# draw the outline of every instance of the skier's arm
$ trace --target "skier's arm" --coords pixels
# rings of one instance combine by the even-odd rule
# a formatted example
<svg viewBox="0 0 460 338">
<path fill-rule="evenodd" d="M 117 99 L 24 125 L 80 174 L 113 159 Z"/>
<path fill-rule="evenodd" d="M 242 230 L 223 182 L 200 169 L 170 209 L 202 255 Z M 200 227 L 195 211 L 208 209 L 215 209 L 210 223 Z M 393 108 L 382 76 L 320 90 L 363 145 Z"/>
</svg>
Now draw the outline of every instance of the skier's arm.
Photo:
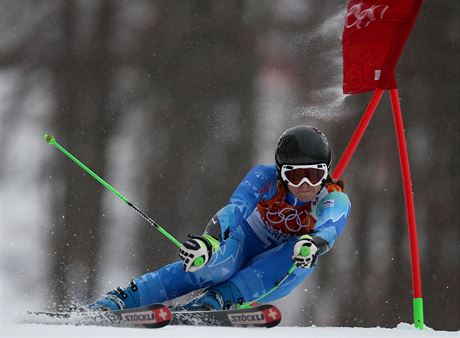
<svg viewBox="0 0 460 338">
<path fill-rule="evenodd" d="M 231 231 L 237 227 L 254 209 L 259 201 L 276 191 L 276 169 L 272 166 L 257 166 L 250 171 L 238 186 L 232 195 L 228 204 L 217 212 L 217 213 L 209 222 L 202 236 L 191 236 L 189 240 L 183 243 L 179 251 L 179 255 L 183 262 L 183 267 L 186 272 L 193 272 L 198 270 L 206 264 L 213 253 L 220 250 L 220 244 L 230 236 Z"/>
<path fill-rule="evenodd" d="M 337 238 L 343 231 L 351 206 L 348 196 L 344 193 L 340 192 L 330 192 L 318 203 L 317 212 L 317 219 L 314 230 L 310 234 L 312 238 L 319 250 L 319 254 L 322 255 L 331 249 Z"/>
<path fill-rule="evenodd" d="M 226 240 L 232 230 L 236 228 L 245 219 L 252 213 L 259 201 L 269 198 L 276 190 L 276 180 L 277 174 L 274 166 L 269 166 L 259 165 L 250 170 L 246 176 L 237 187 L 231 197 L 227 205 L 218 211 L 210 221 L 206 228 L 205 233 L 221 241 Z"/>
</svg>

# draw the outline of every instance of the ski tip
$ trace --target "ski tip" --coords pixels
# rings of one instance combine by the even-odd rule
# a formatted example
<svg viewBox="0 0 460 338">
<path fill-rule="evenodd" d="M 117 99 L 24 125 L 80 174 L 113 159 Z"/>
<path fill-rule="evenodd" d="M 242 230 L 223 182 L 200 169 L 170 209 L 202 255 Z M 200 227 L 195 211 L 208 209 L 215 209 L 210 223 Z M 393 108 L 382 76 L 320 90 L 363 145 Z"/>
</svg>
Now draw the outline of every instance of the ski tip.
<svg viewBox="0 0 460 338">
<path fill-rule="evenodd" d="M 44 138 L 47 143 L 50 144 L 54 143 L 55 141 L 54 137 L 48 134 L 44 134 Z"/>
</svg>

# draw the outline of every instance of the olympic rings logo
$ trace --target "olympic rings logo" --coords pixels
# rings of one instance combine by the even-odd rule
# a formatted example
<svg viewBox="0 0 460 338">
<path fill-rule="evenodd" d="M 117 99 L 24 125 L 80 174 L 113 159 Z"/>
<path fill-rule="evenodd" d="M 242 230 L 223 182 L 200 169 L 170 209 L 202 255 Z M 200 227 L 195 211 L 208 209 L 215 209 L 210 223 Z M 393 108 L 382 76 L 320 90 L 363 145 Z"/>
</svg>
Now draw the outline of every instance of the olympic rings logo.
<svg viewBox="0 0 460 338">
<path fill-rule="evenodd" d="M 296 233 L 302 229 L 302 228 L 309 227 L 311 222 L 308 212 L 304 210 L 299 212 L 295 209 L 291 208 L 283 208 L 282 210 L 274 212 L 267 211 L 266 215 L 266 219 L 273 225 L 278 225 L 284 223 L 285 228 L 291 232 Z M 302 218 L 304 218 L 308 223 L 302 223 Z"/>
</svg>

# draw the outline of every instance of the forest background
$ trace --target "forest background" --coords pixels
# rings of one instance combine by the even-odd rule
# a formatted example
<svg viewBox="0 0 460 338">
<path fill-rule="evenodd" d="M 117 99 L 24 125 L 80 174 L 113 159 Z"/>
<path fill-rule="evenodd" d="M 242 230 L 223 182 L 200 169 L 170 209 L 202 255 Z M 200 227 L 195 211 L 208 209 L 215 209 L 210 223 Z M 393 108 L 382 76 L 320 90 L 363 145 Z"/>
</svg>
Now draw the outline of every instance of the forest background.
<svg viewBox="0 0 460 338">
<path fill-rule="evenodd" d="M 273 163 L 276 142 L 283 129 L 299 124 L 315 125 L 326 133 L 333 149 L 333 165 L 337 162 L 361 117 L 371 94 L 344 96 L 341 89 L 342 74 L 341 39 L 346 8 L 346 1 L 272 0 L 204 1 L 24 0 L 0 0 L 0 264 L 2 300 L 11 306 L 2 309 L 11 312 L 92 300 L 109 290 L 177 259 L 176 248 L 135 213 L 65 157 L 43 141 L 43 133 L 51 133 L 64 146 L 181 241 L 189 234 L 200 234 L 213 214 L 224 205 L 247 171 L 256 164 Z M 459 126 L 459 1 L 426 0 L 396 70 L 408 142 L 417 217 L 426 323 L 435 329 L 460 330 Z M 411 277 L 408 233 L 395 135 L 389 98 L 385 95 L 356 153 L 343 176 L 353 207 L 346 229 L 332 251 L 320 259 L 316 272 L 290 296 L 278 303 L 284 313 L 283 325 L 376 326 L 393 327 L 402 322 L 412 322 Z"/>
</svg>

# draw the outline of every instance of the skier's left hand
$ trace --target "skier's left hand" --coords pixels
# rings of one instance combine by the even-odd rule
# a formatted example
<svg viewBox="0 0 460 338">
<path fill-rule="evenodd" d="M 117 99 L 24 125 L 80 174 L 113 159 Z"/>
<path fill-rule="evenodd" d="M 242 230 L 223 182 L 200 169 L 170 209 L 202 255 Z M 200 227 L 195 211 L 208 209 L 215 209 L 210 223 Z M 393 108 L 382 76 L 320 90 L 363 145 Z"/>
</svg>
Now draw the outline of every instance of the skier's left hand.
<svg viewBox="0 0 460 338">
<path fill-rule="evenodd" d="M 293 254 L 292 258 L 297 266 L 303 268 L 310 268 L 315 265 L 318 254 L 319 254 L 317 245 L 316 245 L 311 236 L 307 235 L 302 235 L 298 240 L 294 246 L 293 250 Z"/>
<path fill-rule="evenodd" d="M 190 236 L 190 239 L 183 243 L 179 250 L 179 255 L 183 262 L 183 267 L 184 271 L 189 272 L 194 272 L 200 269 L 205 266 L 212 254 L 219 246 L 218 241 L 209 235 L 204 235 L 202 236 Z"/>
</svg>

